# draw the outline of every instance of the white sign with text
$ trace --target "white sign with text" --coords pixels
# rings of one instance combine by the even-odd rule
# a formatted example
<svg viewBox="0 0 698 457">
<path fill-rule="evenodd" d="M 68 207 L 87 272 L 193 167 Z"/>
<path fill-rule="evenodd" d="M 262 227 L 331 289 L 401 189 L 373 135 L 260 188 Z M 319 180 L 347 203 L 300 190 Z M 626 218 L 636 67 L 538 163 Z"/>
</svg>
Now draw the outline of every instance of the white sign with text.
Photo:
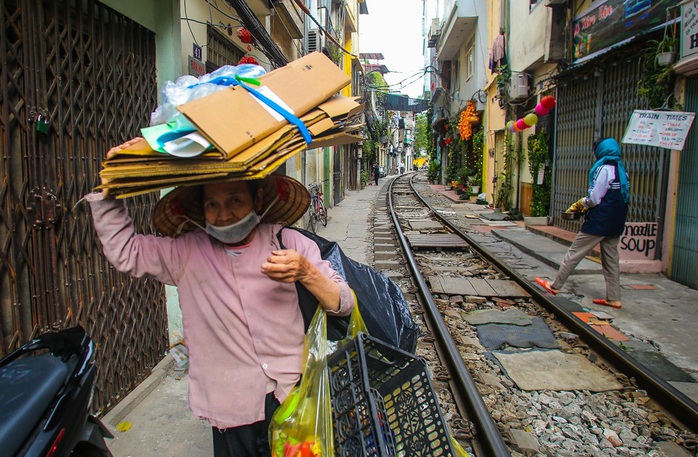
<svg viewBox="0 0 698 457">
<path fill-rule="evenodd" d="M 622 142 L 627 143 L 661 147 L 674 150 L 682 150 L 687 136 L 696 113 L 690 112 L 635 110 L 632 115 L 623 138 Z"/>
</svg>

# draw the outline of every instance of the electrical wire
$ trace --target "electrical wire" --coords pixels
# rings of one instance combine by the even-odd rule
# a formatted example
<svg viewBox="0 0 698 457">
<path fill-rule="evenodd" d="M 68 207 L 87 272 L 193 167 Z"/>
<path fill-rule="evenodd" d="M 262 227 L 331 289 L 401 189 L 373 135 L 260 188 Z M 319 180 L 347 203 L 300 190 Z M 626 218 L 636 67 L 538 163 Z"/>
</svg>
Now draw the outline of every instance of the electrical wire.
<svg viewBox="0 0 698 457">
<path fill-rule="evenodd" d="M 280 20 L 280 15 L 274 3 L 272 1 L 271 5 L 277 17 L 279 17 L 279 20 L 282 24 L 297 51 L 298 51 L 299 56 L 303 54 L 301 49 L 299 48 L 298 44 L 298 40 L 294 39 L 292 36 L 290 31 L 286 25 L 286 24 L 281 18 Z"/>
<path fill-rule="evenodd" d="M 185 0 L 184 3 L 184 15 L 187 21 L 187 25 L 188 27 L 194 43 L 198 46 L 203 48 L 203 46 L 200 46 L 197 41 L 194 33 L 189 22 L 188 14 L 187 9 L 187 1 Z"/>
<path fill-rule="evenodd" d="M 337 46 L 345 53 L 355 58 L 358 58 L 358 56 L 345 49 L 337 40 L 334 36 L 327 31 L 310 12 L 308 8 L 303 4 L 301 0 L 294 0 L 295 2 L 300 8 L 318 27 L 327 38 Z"/>
<path fill-rule="evenodd" d="M 280 67 L 285 66 L 289 61 L 264 28 L 252 11 L 245 0 L 226 0 L 241 17 L 243 23 L 258 43 L 262 52 L 270 59 L 271 66 Z"/>
</svg>

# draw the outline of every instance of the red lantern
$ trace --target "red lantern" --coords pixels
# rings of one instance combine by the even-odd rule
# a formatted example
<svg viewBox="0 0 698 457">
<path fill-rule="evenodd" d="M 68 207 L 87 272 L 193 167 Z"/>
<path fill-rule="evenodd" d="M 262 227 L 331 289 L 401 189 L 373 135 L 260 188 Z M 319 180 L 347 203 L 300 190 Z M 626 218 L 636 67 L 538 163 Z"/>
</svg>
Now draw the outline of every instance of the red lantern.
<svg viewBox="0 0 698 457">
<path fill-rule="evenodd" d="M 516 123 L 517 128 L 521 131 L 522 131 L 529 127 L 525 124 L 524 119 L 518 119 Z"/>
<path fill-rule="evenodd" d="M 244 64 L 248 64 L 259 65 L 259 64 L 254 57 L 250 56 L 244 56 L 238 61 L 238 65 Z"/>
<path fill-rule="evenodd" d="M 556 102 L 556 101 L 552 96 L 548 95 L 548 96 L 543 97 L 540 102 L 541 105 L 545 108 L 549 110 L 553 108 L 555 106 Z"/>
<path fill-rule="evenodd" d="M 252 43 L 252 36 L 250 32 L 250 31 L 243 27 L 244 28 L 240 28 L 237 32 L 237 36 L 243 44 L 244 43 Z"/>
</svg>

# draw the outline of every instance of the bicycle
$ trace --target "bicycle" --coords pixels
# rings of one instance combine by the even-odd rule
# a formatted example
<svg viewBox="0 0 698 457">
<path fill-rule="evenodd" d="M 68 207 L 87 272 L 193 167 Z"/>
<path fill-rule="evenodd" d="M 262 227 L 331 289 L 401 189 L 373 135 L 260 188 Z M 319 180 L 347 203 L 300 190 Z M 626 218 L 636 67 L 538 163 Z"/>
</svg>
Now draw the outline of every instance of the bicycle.
<svg viewBox="0 0 698 457">
<path fill-rule="evenodd" d="M 310 219 L 310 227 L 313 233 L 316 233 L 318 220 L 325 228 L 327 225 L 327 211 L 322 198 L 323 194 L 321 184 L 312 184 L 309 189 L 311 196 L 311 200 L 309 209 L 310 213 L 309 215 Z"/>
</svg>

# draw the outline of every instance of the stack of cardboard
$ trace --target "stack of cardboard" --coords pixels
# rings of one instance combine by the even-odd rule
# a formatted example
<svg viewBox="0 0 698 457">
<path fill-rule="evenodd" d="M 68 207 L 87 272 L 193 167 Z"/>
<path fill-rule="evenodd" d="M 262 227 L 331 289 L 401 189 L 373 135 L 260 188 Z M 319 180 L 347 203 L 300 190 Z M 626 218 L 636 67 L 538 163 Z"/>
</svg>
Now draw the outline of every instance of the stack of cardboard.
<svg viewBox="0 0 698 457">
<path fill-rule="evenodd" d="M 363 140 L 356 132 L 361 126 L 358 115 L 364 107 L 355 100 L 335 94 L 349 83 L 349 78 L 333 63 L 321 53 L 313 53 L 258 78 L 261 86 L 257 89 L 271 99 L 277 100 L 302 121 L 309 131 L 312 141 L 308 145 L 299 130 L 252 95 L 244 87 L 234 86 L 176 107 L 214 148 L 187 159 L 157 151 L 144 139 L 108 157 L 100 174 L 103 184 L 97 188 L 121 198 L 175 186 L 200 184 L 225 179 L 252 179 L 263 178 L 278 168 L 283 162 L 304 149 L 351 143 Z"/>
</svg>

